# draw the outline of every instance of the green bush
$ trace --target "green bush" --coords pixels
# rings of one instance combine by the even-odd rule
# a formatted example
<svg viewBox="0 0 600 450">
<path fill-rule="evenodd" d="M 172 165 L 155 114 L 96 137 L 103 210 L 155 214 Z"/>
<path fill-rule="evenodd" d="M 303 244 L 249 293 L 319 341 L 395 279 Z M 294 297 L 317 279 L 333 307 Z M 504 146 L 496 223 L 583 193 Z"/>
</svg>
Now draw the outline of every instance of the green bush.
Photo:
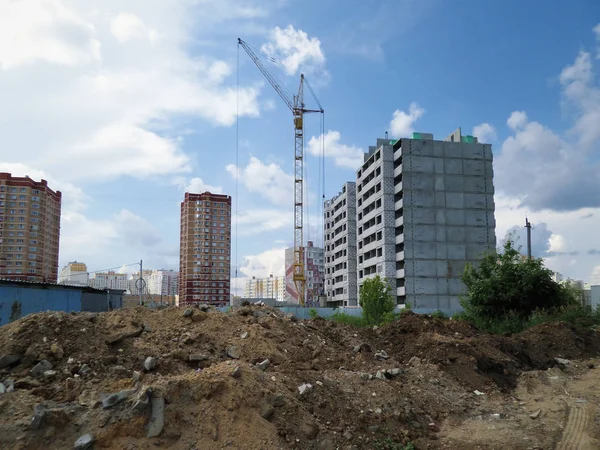
<svg viewBox="0 0 600 450">
<path fill-rule="evenodd" d="M 308 314 L 311 319 L 316 319 L 314 318 L 318 317 L 318 313 L 316 309 L 314 308 L 310 308 L 308 312 Z"/>
<path fill-rule="evenodd" d="M 436 310 L 430 315 L 434 318 L 442 319 L 446 319 L 447 318 L 446 314 L 445 314 L 440 310 Z"/>
<path fill-rule="evenodd" d="M 370 325 L 381 325 L 385 317 L 390 318 L 389 314 L 392 314 L 396 304 L 392 286 L 386 279 L 382 279 L 378 274 L 375 277 L 366 279 L 360 291 L 360 305 L 362 308 L 364 320 Z"/>
<path fill-rule="evenodd" d="M 365 327 L 370 326 L 363 317 L 350 315 L 343 313 L 337 312 L 333 314 L 332 319 L 334 322 L 349 325 L 360 327 Z"/>
</svg>

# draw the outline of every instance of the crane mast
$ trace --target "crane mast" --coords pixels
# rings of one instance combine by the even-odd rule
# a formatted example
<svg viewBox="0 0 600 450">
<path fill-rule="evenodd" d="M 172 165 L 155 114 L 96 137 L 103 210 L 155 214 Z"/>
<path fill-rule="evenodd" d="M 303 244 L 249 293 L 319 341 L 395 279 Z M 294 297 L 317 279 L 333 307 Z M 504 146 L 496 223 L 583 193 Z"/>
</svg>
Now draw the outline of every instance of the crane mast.
<svg viewBox="0 0 600 450">
<path fill-rule="evenodd" d="M 325 113 L 309 84 L 307 84 L 319 107 L 319 110 L 306 109 L 304 101 L 304 85 L 306 81 L 304 74 L 300 74 L 300 81 L 297 94 L 292 98 L 269 72 L 245 41 L 238 37 L 238 46 L 242 47 L 284 102 L 293 115 L 294 131 L 294 251 L 293 278 L 300 304 L 304 306 L 306 297 L 306 284 L 305 263 L 303 241 L 303 208 L 304 204 L 303 197 L 304 173 L 304 113 Z"/>
</svg>

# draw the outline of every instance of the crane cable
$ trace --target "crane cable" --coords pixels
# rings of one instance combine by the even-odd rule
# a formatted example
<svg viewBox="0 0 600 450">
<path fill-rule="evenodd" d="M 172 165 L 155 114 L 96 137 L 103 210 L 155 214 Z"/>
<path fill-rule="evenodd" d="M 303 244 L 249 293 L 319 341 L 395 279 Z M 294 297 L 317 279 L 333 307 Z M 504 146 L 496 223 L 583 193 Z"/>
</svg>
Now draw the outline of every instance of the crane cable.
<svg viewBox="0 0 600 450">
<path fill-rule="evenodd" d="M 236 160 L 235 195 L 236 199 L 235 200 L 235 286 L 237 289 L 238 281 L 238 270 L 239 266 L 238 253 L 238 225 L 239 219 L 238 215 L 239 211 L 239 141 L 239 55 L 240 51 L 238 42 L 237 49 L 236 80 Z"/>
</svg>

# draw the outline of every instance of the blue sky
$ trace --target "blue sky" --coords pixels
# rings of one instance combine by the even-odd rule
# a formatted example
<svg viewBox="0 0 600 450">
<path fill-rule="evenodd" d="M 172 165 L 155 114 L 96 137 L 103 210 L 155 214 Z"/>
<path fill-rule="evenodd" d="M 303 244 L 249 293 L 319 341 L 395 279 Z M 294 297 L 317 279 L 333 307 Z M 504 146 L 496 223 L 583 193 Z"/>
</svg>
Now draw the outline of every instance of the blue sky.
<svg viewBox="0 0 600 450">
<path fill-rule="evenodd" d="M 300 70 L 306 73 L 326 112 L 326 197 L 334 196 L 346 180 L 354 180 L 360 153 L 387 131 L 398 138 L 418 129 L 442 138 L 457 127 L 494 145 L 498 237 L 523 224 L 526 213 L 534 225 L 535 250 L 554 269 L 572 277 L 600 283 L 600 172 L 600 86 L 597 75 L 600 65 L 600 2 L 589 0 L 567 2 L 517 1 L 322 1 L 150 0 L 83 2 L 63 0 L 24 0 L 0 3 L 0 89 L 5 107 L 0 113 L 0 170 L 46 179 L 65 193 L 60 264 L 75 259 L 85 261 L 92 271 L 144 260 L 146 267 L 178 268 L 179 204 L 186 189 L 210 189 L 234 195 L 239 181 L 238 242 L 237 259 L 242 277 L 283 272 L 283 248 L 292 243 L 292 137 L 291 114 L 242 49 L 239 54 L 239 166 L 236 171 L 236 98 L 237 36 L 277 58 L 284 66 L 266 65 L 291 93 L 297 88 Z M 318 117 L 310 117 L 306 129 L 310 236 L 318 241 L 319 160 L 308 140 L 319 135 Z"/>
</svg>

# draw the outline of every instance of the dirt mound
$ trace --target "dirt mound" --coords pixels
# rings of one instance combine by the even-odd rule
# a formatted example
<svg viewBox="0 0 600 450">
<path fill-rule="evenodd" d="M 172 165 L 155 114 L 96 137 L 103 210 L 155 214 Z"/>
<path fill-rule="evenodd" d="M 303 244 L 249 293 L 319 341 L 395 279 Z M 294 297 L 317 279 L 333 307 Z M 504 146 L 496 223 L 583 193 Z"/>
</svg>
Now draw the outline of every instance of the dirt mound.
<svg viewBox="0 0 600 450">
<path fill-rule="evenodd" d="M 538 327 L 520 335 L 505 337 L 484 335 L 464 322 L 407 314 L 400 320 L 379 329 L 359 329 L 320 319 L 301 321 L 270 307 L 247 306 L 224 313 L 198 308 L 153 310 L 141 307 L 102 313 L 37 313 L 0 328 L 0 447 L 18 449 L 71 448 L 79 437 L 94 440 L 96 448 L 132 449 L 153 446 L 175 449 L 214 449 L 226 447 L 244 449 L 287 449 L 384 448 L 412 441 L 420 447 L 437 448 L 436 433 L 445 421 L 485 412 L 474 389 L 499 396 L 498 388 L 509 389 L 520 372 L 532 368 L 542 369 L 555 363 L 553 357 L 575 358 L 597 353 L 599 341 L 594 333 L 581 334 L 560 325 Z"/>
</svg>

